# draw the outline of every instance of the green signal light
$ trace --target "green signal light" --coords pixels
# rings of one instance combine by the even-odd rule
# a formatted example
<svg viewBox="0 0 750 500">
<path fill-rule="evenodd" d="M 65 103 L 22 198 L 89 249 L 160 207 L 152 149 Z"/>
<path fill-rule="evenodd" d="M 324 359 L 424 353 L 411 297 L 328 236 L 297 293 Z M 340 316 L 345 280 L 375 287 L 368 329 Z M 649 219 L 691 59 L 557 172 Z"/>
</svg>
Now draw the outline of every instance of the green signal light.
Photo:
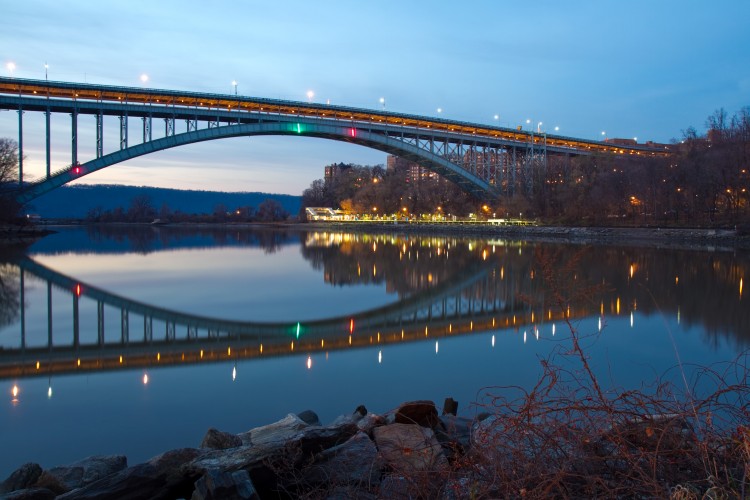
<svg viewBox="0 0 750 500">
<path fill-rule="evenodd" d="M 297 324 L 296 333 L 296 338 L 299 339 L 300 332 L 301 328 L 299 321 Z"/>
<path fill-rule="evenodd" d="M 301 124 L 297 123 L 296 126 L 296 130 L 298 134 L 302 133 L 301 126 Z"/>
</svg>

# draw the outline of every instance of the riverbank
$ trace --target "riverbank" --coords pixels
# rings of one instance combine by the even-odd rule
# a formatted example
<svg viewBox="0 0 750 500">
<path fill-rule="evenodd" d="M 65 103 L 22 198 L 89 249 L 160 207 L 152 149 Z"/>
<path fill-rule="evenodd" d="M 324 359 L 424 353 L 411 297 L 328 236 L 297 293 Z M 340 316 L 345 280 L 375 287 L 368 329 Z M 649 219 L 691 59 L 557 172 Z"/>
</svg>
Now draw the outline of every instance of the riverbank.
<svg viewBox="0 0 750 500">
<path fill-rule="evenodd" d="M 125 456 L 98 456 L 45 470 L 35 463 L 24 464 L 0 484 L 2 499 L 153 499 L 184 498 L 193 500 L 283 498 L 434 498 L 447 499 L 501 497 L 618 497 L 727 498 L 744 494 L 747 478 L 741 474 L 750 456 L 750 429 L 739 426 L 734 434 L 717 434 L 705 428 L 698 434 L 685 413 L 628 412 L 625 419 L 613 402 L 599 401 L 608 411 L 596 418 L 603 408 L 592 404 L 581 416 L 581 400 L 562 409 L 530 397 L 511 414 L 497 410 L 471 419 L 456 416 L 457 402 L 447 398 L 441 416 L 432 401 L 409 401 L 386 415 L 374 415 L 362 406 L 324 426 L 312 410 L 290 415 L 274 423 L 235 435 L 210 428 L 198 447 L 171 450 L 140 464 L 128 466 Z M 650 400 L 651 409 L 676 409 L 673 402 Z"/>
<path fill-rule="evenodd" d="M 467 235 L 504 239 L 585 244 L 628 245 L 677 248 L 701 248 L 714 249 L 718 248 L 750 250 L 750 235 L 742 231 L 722 229 L 672 228 L 577 227 L 549 226 L 504 226 L 475 223 L 470 224 L 386 223 L 333 222 L 323 223 L 317 222 L 296 225 L 307 228 L 349 231 L 400 233 L 409 234 L 428 234 L 452 236 L 459 235 Z"/>
<path fill-rule="evenodd" d="M 477 223 L 442 223 L 404 222 L 394 223 L 388 222 L 332 221 L 328 222 L 220 223 L 173 223 L 155 225 L 139 223 L 127 223 L 107 224 L 107 226 L 149 226 L 159 230 L 168 230 L 172 228 L 285 229 L 327 231 L 344 231 L 370 233 L 417 234 L 444 236 L 475 236 L 484 238 L 581 244 L 643 246 L 659 248 L 685 248 L 711 250 L 750 250 L 750 233 L 746 230 L 721 229 L 641 227 L 589 227 L 528 225 L 524 226 L 507 226 Z M 47 226 L 0 227 L 0 241 L 30 241 L 51 233 Z"/>
</svg>

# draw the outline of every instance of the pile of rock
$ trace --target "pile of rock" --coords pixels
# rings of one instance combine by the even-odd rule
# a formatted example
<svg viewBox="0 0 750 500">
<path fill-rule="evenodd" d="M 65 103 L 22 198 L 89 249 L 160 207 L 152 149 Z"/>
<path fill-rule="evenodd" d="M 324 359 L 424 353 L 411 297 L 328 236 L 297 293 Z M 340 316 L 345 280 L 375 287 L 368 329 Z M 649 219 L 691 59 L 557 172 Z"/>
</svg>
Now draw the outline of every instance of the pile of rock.
<svg viewBox="0 0 750 500">
<path fill-rule="evenodd" d="M 38 464 L 25 464 L 0 484 L 0 495 L 6 499 L 156 499 L 181 498 L 197 500 L 295 497 L 313 492 L 329 498 L 392 498 L 424 496 L 437 476 L 448 469 L 449 463 L 469 449 L 472 420 L 456 416 L 457 403 L 449 398 L 440 417 L 432 401 L 407 402 L 388 414 L 374 415 L 361 406 L 350 415 L 340 417 L 329 425 L 322 427 L 316 414 L 310 411 L 289 415 L 280 421 L 237 435 L 209 429 L 199 448 L 187 448 L 169 451 L 146 462 L 128 467 L 123 456 L 92 457 L 67 466 L 43 470 Z"/>
</svg>

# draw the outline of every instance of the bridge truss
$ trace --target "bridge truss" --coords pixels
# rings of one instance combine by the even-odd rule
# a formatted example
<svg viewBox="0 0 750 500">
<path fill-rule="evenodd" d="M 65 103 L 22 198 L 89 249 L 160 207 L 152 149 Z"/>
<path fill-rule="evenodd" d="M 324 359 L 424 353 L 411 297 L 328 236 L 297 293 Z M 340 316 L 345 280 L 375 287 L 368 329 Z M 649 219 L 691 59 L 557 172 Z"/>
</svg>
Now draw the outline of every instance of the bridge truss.
<svg viewBox="0 0 750 500">
<path fill-rule="evenodd" d="M 419 164 L 453 182 L 479 199 L 490 200 L 512 195 L 518 190 L 531 190 L 534 175 L 543 175 L 550 158 L 567 160 L 571 155 L 602 153 L 621 155 L 665 155 L 665 151 L 642 146 L 625 146 L 534 132 L 357 108 L 240 96 L 7 78 L 0 78 L 0 109 L 18 111 L 19 178 L 16 197 L 21 204 L 83 176 L 136 157 L 187 144 L 232 137 L 263 135 L 309 136 L 352 143 L 386 152 Z M 30 183 L 23 182 L 23 161 L 24 115 L 28 112 L 45 113 L 46 176 Z M 50 116 L 54 113 L 70 114 L 70 163 L 54 171 L 51 162 L 51 133 Z M 95 133 L 95 158 L 79 159 L 79 119 L 81 115 L 92 116 Z M 120 140 L 113 149 L 105 149 L 105 117 L 115 117 Z M 139 119 L 141 134 L 132 138 L 130 123 Z"/>
</svg>

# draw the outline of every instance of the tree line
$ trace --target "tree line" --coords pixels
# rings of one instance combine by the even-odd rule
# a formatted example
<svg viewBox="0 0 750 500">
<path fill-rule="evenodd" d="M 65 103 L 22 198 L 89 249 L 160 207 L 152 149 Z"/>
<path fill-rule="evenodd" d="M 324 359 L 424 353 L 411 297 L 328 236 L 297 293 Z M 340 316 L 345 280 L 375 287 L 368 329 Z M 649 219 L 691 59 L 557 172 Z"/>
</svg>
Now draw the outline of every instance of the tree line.
<svg viewBox="0 0 750 500">
<path fill-rule="evenodd" d="M 668 145 L 669 155 L 657 157 L 605 154 L 563 157 L 551 155 L 544 166 L 536 165 L 528 178 L 520 178 L 510 194 L 493 203 L 474 198 L 444 179 L 423 177 L 415 180 L 407 168 L 384 169 L 382 165 L 372 167 L 349 164 L 334 165 L 335 175 L 313 181 L 302 197 L 302 208 L 313 206 L 339 208 L 352 213 L 383 215 L 402 213 L 455 215 L 464 216 L 473 213 L 485 218 L 523 215 L 550 223 L 599 225 L 606 224 L 651 224 L 727 226 L 750 223 L 749 175 L 750 137 L 750 107 L 745 107 L 731 117 L 721 108 L 706 119 L 707 134 L 699 135 L 692 126 L 683 132 L 683 138 Z"/>
<path fill-rule="evenodd" d="M 139 195 L 132 198 L 129 207 L 116 207 L 112 209 L 106 210 L 96 206 L 87 212 L 86 222 L 97 223 L 122 222 L 143 223 L 157 221 L 163 223 L 198 222 L 207 223 L 246 222 L 274 222 L 286 220 L 290 214 L 275 200 L 270 198 L 263 201 L 257 208 L 249 205 L 230 209 L 224 204 L 217 204 L 214 208 L 212 213 L 188 213 L 178 210 L 173 210 L 164 202 L 157 211 L 150 196 L 146 195 Z"/>
</svg>

